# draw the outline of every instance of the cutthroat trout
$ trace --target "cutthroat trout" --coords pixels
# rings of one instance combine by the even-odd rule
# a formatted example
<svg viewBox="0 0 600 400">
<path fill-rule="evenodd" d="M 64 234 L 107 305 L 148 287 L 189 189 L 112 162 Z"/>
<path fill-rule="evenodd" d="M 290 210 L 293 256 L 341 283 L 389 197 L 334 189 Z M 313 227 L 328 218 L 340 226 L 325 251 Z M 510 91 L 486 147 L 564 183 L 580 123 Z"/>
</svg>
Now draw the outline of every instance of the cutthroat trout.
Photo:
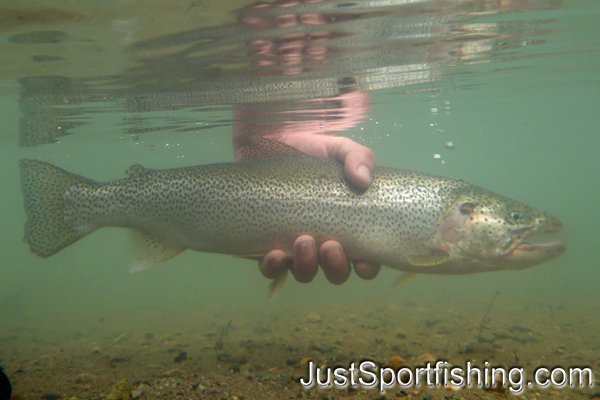
<svg viewBox="0 0 600 400">
<path fill-rule="evenodd" d="M 561 228 L 561 222 L 549 214 L 466 182 L 412 171 L 379 167 L 374 170 L 372 183 L 367 190 L 355 187 L 345 178 L 342 165 L 331 160 L 309 156 L 289 146 L 266 139 L 258 139 L 247 149 L 245 161 L 161 170 L 148 169 L 136 164 L 129 168 L 124 179 L 103 183 L 70 173 L 47 163 L 33 160 L 21 160 L 21 183 L 27 217 L 24 240 L 37 256 L 48 257 L 101 227 L 122 227 L 131 229 L 133 246 L 130 270 L 138 271 L 171 258 L 185 250 L 228 254 L 257 259 L 274 249 L 281 249 L 292 255 L 292 243 L 299 235 L 308 234 L 314 236 L 317 246 L 331 238 L 340 242 L 349 260 L 369 261 L 411 273 L 456 274 L 526 268 L 546 261 L 562 253 L 566 248 L 561 242 L 529 243 L 525 239 L 538 234 L 558 232 Z"/>
</svg>

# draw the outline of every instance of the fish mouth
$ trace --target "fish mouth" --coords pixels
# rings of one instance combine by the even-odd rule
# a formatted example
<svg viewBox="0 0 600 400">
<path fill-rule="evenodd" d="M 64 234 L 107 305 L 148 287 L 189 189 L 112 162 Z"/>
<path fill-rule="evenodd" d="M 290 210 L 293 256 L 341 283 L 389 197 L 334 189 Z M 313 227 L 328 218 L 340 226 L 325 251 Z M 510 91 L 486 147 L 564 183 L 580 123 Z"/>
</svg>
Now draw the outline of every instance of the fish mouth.
<svg viewBox="0 0 600 400">
<path fill-rule="evenodd" d="M 559 255 L 566 250 L 566 245 L 562 242 L 558 240 L 549 241 L 545 242 L 541 241 L 524 241 L 527 239 L 543 235 L 557 233 L 561 231 L 563 225 L 557 224 L 541 229 L 531 230 L 524 235 L 518 240 L 514 240 L 511 246 L 508 246 L 503 257 L 512 261 L 524 263 L 524 267 L 542 262 Z"/>
<path fill-rule="evenodd" d="M 522 253 L 543 252 L 545 253 L 550 252 L 557 252 L 557 255 L 565 251 L 566 249 L 566 245 L 560 241 L 553 241 L 549 242 L 541 243 L 521 242 L 519 243 L 505 256 L 509 257 L 513 256 L 517 256 Z"/>
</svg>

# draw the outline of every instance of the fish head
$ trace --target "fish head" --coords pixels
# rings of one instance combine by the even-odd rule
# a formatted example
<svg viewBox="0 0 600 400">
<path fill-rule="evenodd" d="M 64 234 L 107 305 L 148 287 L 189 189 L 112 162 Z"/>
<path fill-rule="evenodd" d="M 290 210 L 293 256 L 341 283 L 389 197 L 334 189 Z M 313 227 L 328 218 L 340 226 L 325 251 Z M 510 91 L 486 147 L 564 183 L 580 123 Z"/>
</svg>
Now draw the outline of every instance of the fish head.
<svg viewBox="0 0 600 400">
<path fill-rule="evenodd" d="M 529 239 L 537 235 L 557 233 L 561 230 L 562 224 L 556 217 L 528 205 L 477 187 L 473 187 L 457 197 L 447 212 L 437 232 L 438 244 L 449 252 L 454 265 L 462 264 L 469 272 L 481 272 L 495 270 L 514 270 L 527 268 L 542 263 L 559 255 L 565 251 L 566 247 L 561 241 L 539 242 L 530 242 Z"/>
</svg>

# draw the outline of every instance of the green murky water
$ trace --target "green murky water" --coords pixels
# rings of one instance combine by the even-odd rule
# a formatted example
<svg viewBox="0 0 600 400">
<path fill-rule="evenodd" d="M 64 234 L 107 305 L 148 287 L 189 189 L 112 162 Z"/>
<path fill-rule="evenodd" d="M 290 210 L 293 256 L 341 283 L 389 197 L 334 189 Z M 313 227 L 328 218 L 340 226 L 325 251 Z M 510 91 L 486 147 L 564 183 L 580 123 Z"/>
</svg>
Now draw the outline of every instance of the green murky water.
<svg viewBox="0 0 600 400">
<path fill-rule="evenodd" d="M 273 329 L 275 340 L 300 348 L 300 355 L 312 339 L 329 341 L 344 335 L 313 330 L 286 338 L 280 329 L 293 321 L 302 328 L 310 311 L 327 317 L 334 330 L 350 312 L 355 321 L 368 321 L 370 311 L 390 321 L 389 337 L 401 330 L 416 335 L 402 348 L 372 346 L 371 353 L 384 360 L 397 353 L 406 359 L 427 352 L 447 358 L 455 356 L 454 349 L 470 342 L 494 294 L 499 291 L 487 324 L 490 332 L 512 325 L 528 325 L 539 344 L 537 348 L 515 341 L 501 341 L 493 359 L 505 364 L 513 350 L 528 355 L 527 364 L 589 365 L 599 374 L 599 294 L 598 200 L 600 196 L 600 73 L 599 2 L 568 0 L 559 2 L 457 2 L 451 7 L 438 4 L 413 16 L 429 21 L 419 38 L 401 37 L 401 31 L 383 20 L 380 33 L 352 25 L 354 42 L 344 40 L 344 34 L 327 38 L 333 66 L 301 64 L 306 69 L 294 75 L 283 67 L 261 75 L 252 65 L 259 59 L 243 49 L 252 38 L 225 29 L 221 34 L 232 39 L 209 46 L 206 41 L 175 39 L 157 48 L 131 50 L 130 45 L 180 31 L 240 25 L 228 10 L 240 9 L 243 4 L 119 2 L 94 7 L 67 3 L 17 2 L 0 6 L 0 180 L 2 186 L 0 244 L 0 360 L 24 397 L 32 396 L 30 380 L 14 372 L 21 367 L 29 374 L 31 361 L 47 353 L 56 358 L 90 350 L 98 343 L 108 353 L 113 340 L 126 333 L 130 349 L 146 331 L 162 338 L 181 331 L 199 359 L 203 357 L 202 346 L 214 343 L 202 335 L 232 319 L 234 342 L 260 334 L 250 328 L 263 323 Z M 187 252 L 155 268 L 134 275 L 127 272 L 127 235 L 119 229 L 102 229 L 48 259 L 37 259 L 21 241 L 25 218 L 19 184 L 18 159 L 35 157 L 96 180 L 118 179 L 129 165 L 137 163 L 156 168 L 231 161 L 232 108 L 252 109 L 235 96 L 254 84 L 234 79 L 248 72 L 263 85 L 262 79 L 295 76 L 300 83 L 315 78 L 319 87 L 341 78 L 336 74 L 346 55 L 356 64 L 355 79 L 364 89 L 368 77 L 408 77 L 393 71 L 406 65 L 423 75 L 405 84 L 370 85 L 371 110 L 339 132 L 373 149 L 378 165 L 412 169 L 463 179 L 553 213 L 563 221 L 567 252 L 559 258 L 527 270 L 452 277 L 421 276 L 398 287 L 390 286 L 398 272 L 383 269 L 376 281 L 365 282 L 353 275 L 345 285 L 333 286 L 320 273 L 311 284 L 299 284 L 290 279 L 275 301 L 267 299 L 267 282 L 252 262 L 225 256 Z M 192 96 L 190 105 L 167 107 L 171 99 L 142 111 L 124 105 L 133 94 L 142 96 L 168 86 L 171 78 L 177 78 L 177 94 L 189 82 L 192 93 L 198 81 L 203 95 Z M 28 95 L 20 78 L 61 75 L 82 87 L 71 92 L 41 89 L 34 95 Z M 350 325 L 354 339 L 346 350 L 368 357 L 369 342 L 387 334 Z M 232 84 L 232 94 L 220 101 L 206 94 L 209 80 Z M 313 88 L 292 99 L 274 99 L 294 109 L 306 99 L 328 97 Z M 423 320 L 434 318 L 456 332 L 451 339 L 423 327 Z M 60 379 L 53 382 L 39 381 L 40 390 L 68 393 Z M 265 35 L 279 47 L 292 41 L 276 29 Z M 30 138 L 43 124 L 53 138 L 45 142 Z M 109 368 L 112 384 L 117 378 L 146 379 L 141 372 L 132 377 Z M 209 364 L 182 370 L 203 376 Z M 77 374 L 66 366 L 59 374 L 66 381 Z M 41 38 L 17 35 L 50 30 L 68 34 L 42 33 Z M 199 46 L 181 57 L 172 55 L 199 42 Z M 378 36 L 387 33 L 387 45 L 376 46 Z M 253 101 L 261 111 L 274 105 Z M 284 63 L 281 47 L 272 58 Z M 68 130 L 69 135 L 55 134 L 58 127 Z M 311 121 L 307 114 L 300 113 L 299 121 Z M 169 68 L 179 60 L 186 68 Z M 150 354 L 143 365 L 154 363 Z M 274 354 L 273 365 L 282 364 Z M 35 119 L 34 129 L 25 126 Z"/>
</svg>

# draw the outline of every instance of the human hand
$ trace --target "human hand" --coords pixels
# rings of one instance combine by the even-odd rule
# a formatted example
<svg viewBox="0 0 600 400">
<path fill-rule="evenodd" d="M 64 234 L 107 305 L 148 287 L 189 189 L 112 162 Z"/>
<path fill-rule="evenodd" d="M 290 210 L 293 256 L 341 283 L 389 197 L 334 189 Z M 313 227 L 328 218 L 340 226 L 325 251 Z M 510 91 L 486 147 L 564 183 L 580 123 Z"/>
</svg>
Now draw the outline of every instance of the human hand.
<svg viewBox="0 0 600 400">
<path fill-rule="evenodd" d="M 266 255 L 259 266 L 264 276 L 270 279 L 275 279 L 290 270 L 298 282 L 307 283 L 313 280 L 317 273 L 320 264 L 328 281 L 337 285 L 346 282 L 350 275 L 351 269 L 341 244 L 334 240 L 329 240 L 320 245 L 318 252 L 314 238 L 308 235 L 302 235 L 294 241 L 292 259 L 282 250 L 273 250 Z M 292 146 L 308 154 L 335 159 L 343 163 L 345 173 L 349 180 L 357 186 L 364 188 L 369 186 L 375 162 L 374 154 L 370 149 L 355 142 L 348 138 L 308 133 L 300 133 L 288 134 L 284 133 L 264 136 L 282 142 Z M 362 261 L 355 261 L 354 270 L 359 277 L 369 280 L 376 277 L 380 269 L 380 265 Z"/>
</svg>

